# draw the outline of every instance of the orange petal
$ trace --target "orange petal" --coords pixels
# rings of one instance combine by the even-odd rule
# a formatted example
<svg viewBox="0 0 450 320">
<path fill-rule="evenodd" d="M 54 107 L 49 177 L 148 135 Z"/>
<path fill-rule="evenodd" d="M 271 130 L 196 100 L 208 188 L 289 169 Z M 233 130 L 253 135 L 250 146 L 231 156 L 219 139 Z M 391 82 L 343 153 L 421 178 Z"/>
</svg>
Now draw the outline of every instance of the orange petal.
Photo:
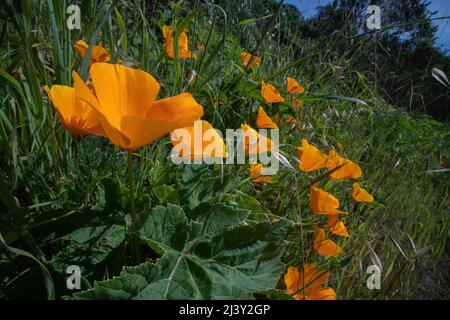
<svg viewBox="0 0 450 320">
<path fill-rule="evenodd" d="M 190 126 L 173 130 L 170 135 L 172 144 L 178 151 L 179 149 L 178 155 L 187 159 L 203 159 L 207 157 L 219 157 L 223 158 L 227 156 L 225 143 L 224 143 L 222 138 L 214 128 L 206 121 L 195 121 L 194 126 Z M 197 128 L 198 122 L 202 123 L 200 127 Z M 184 134 L 189 134 L 186 140 Z M 199 141 L 195 141 L 195 139 L 200 139 Z M 197 132 L 198 128 L 200 132 Z"/>
<path fill-rule="evenodd" d="M 354 183 L 353 185 L 352 192 L 352 199 L 357 202 L 366 202 L 370 203 L 374 201 L 374 197 L 363 188 L 362 189 L 358 183 Z"/>
<path fill-rule="evenodd" d="M 90 66 L 94 63 L 105 62 L 109 62 L 110 60 L 110 56 L 108 51 L 104 48 L 102 46 L 94 45 L 92 49 L 89 65 Z M 88 45 L 85 41 L 81 40 L 80 40 L 76 43 L 75 48 L 76 50 L 81 57 L 82 58 L 84 58 L 88 49 Z"/>
<path fill-rule="evenodd" d="M 331 256 L 335 257 L 339 255 L 342 251 L 338 245 L 331 240 L 325 239 L 325 232 L 323 229 L 319 228 L 315 228 L 314 237 L 314 248 L 319 254 L 324 256 L 327 257 Z"/>
<path fill-rule="evenodd" d="M 59 117 L 64 127 L 73 134 L 76 135 L 89 134 L 104 135 L 104 132 L 100 122 L 90 106 L 76 97 L 75 88 L 66 86 L 55 85 L 50 88 L 45 87 L 50 99 L 58 112 Z"/>
<path fill-rule="evenodd" d="M 260 106 L 258 110 L 258 115 L 256 121 L 257 127 L 260 128 L 265 128 L 278 129 L 278 127 L 271 119 L 266 113 L 262 107 Z"/>
<path fill-rule="evenodd" d="M 325 287 L 327 288 L 320 288 L 316 290 L 310 292 L 307 297 L 307 300 L 336 300 L 336 295 L 335 291 L 331 288 L 329 287 Z"/>
<path fill-rule="evenodd" d="M 302 147 L 298 148 L 299 152 L 299 158 L 300 164 L 299 166 L 300 170 L 306 172 L 318 170 L 327 167 L 328 163 L 328 157 L 314 146 L 310 145 L 306 139 L 302 139 Z"/>
<path fill-rule="evenodd" d="M 121 120 L 122 116 L 130 116 L 143 117 L 146 115 L 159 92 L 160 87 L 157 81 L 149 74 L 143 71 L 117 64 L 97 63 L 91 67 L 90 71 L 101 111 L 111 124 L 113 124 L 116 128 L 120 128 Z"/>
<path fill-rule="evenodd" d="M 153 103 L 145 116 L 147 118 L 155 120 L 177 122 L 182 124 L 177 128 L 185 127 L 193 124 L 194 121 L 200 119 L 203 115 L 203 108 L 193 97 L 190 93 L 183 93 L 175 96 L 158 100 Z"/>
<path fill-rule="evenodd" d="M 303 270 L 299 273 L 299 288 L 305 288 L 305 293 L 308 294 L 309 292 L 317 290 L 324 282 L 328 280 L 330 274 L 322 270 L 317 269 L 314 264 L 305 263 Z"/>
<path fill-rule="evenodd" d="M 313 213 L 320 214 L 347 214 L 347 212 L 344 212 L 337 209 L 340 205 L 339 200 L 329 193 L 317 187 L 317 183 L 311 187 L 310 192 L 310 206 Z"/>
<path fill-rule="evenodd" d="M 328 222 L 327 226 L 329 231 L 334 234 L 337 235 L 345 237 L 350 237 L 350 236 L 343 222 L 339 219 L 337 215 L 328 215 Z"/>
<path fill-rule="evenodd" d="M 289 267 L 284 277 L 284 282 L 289 293 L 289 294 L 293 294 L 300 289 L 299 284 L 299 280 L 300 274 L 298 268 L 293 267 Z"/>
<path fill-rule="evenodd" d="M 286 78 L 287 82 L 287 91 L 291 94 L 300 94 L 304 92 L 305 90 L 296 80 L 290 77 L 288 77 Z"/>
<path fill-rule="evenodd" d="M 327 165 L 327 169 L 331 170 L 339 166 L 341 166 L 340 168 L 331 174 L 330 173 L 330 178 L 335 179 L 353 179 L 358 178 L 362 176 L 362 172 L 360 168 L 357 164 L 350 160 L 340 156 L 334 150 L 330 150 L 329 155 L 329 161 Z"/>
<path fill-rule="evenodd" d="M 188 50 L 188 42 L 187 29 L 183 30 L 178 37 L 178 58 L 196 58 L 196 55 L 192 52 Z M 165 41 L 166 52 L 170 59 L 174 59 L 173 44 L 172 33 L 171 28 L 167 25 L 163 25 L 163 34 Z"/>
<path fill-rule="evenodd" d="M 246 124 L 242 124 L 241 127 L 243 135 L 243 142 L 244 148 L 246 153 L 251 155 L 256 154 L 265 153 L 271 151 L 274 147 L 273 142 L 268 138 L 260 134 L 255 130 Z"/>
<path fill-rule="evenodd" d="M 269 103 L 273 103 L 284 102 L 285 100 L 280 94 L 277 88 L 274 86 L 268 83 L 267 84 L 263 81 L 262 80 L 261 90 L 261 94 L 265 102 Z"/>
<path fill-rule="evenodd" d="M 119 129 L 109 122 L 108 118 L 101 112 L 101 107 L 97 99 L 92 92 L 75 71 L 71 74 L 73 75 L 75 91 L 77 98 L 87 103 L 91 106 L 97 117 L 101 123 L 106 135 L 111 142 L 123 148 L 125 148 L 129 145 L 130 141 L 127 137 L 122 134 Z"/>
<path fill-rule="evenodd" d="M 261 60 L 260 58 L 256 56 L 252 56 L 250 53 L 246 52 L 242 52 L 240 55 L 241 58 L 243 62 L 243 66 L 246 67 L 248 66 L 250 68 L 255 66 L 261 64 Z M 250 61 L 250 65 L 249 63 Z"/>
<path fill-rule="evenodd" d="M 268 176 L 262 176 L 261 174 L 261 170 L 263 167 L 263 165 L 261 164 L 250 164 L 250 169 L 249 167 L 250 173 L 251 178 L 252 176 L 252 182 L 255 183 L 265 183 L 270 182 L 272 181 L 272 177 Z"/>
<path fill-rule="evenodd" d="M 302 100 L 293 98 L 292 100 L 294 104 L 294 106 L 298 109 L 300 108 L 303 102 Z"/>
</svg>

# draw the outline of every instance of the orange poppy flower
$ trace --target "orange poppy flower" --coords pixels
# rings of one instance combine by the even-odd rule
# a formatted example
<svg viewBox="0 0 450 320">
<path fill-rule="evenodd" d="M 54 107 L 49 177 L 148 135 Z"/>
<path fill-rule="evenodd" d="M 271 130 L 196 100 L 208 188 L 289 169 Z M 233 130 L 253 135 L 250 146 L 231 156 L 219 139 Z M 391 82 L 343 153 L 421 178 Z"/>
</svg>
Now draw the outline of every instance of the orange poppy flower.
<svg viewBox="0 0 450 320">
<path fill-rule="evenodd" d="M 280 94 L 277 88 L 274 86 L 268 83 L 267 84 L 263 81 L 262 80 L 261 90 L 261 94 L 265 102 L 269 103 L 273 103 L 284 102 L 285 100 Z"/>
<path fill-rule="evenodd" d="M 334 234 L 337 235 L 344 237 L 350 237 L 350 236 L 343 222 L 339 219 L 338 215 L 328 215 L 328 222 L 327 226 L 329 231 Z"/>
<path fill-rule="evenodd" d="M 198 56 L 192 52 L 188 48 L 188 38 L 187 34 L 188 30 L 184 29 L 178 37 L 178 58 L 195 58 Z M 164 24 L 163 30 L 163 34 L 165 42 L 166 52 L 170 59 L 174 59 L 173 44 L 173 37 L 172 32 L 170 27 Z"/>
<path fill-rule="evenodd" d="M 358 178 L 362 176 L 362 172 L 359 166 L 354 162 L 338 155 L 335 150 L 330 150 L 329 155 L 329 161 L 327 167 L 330 170 L 342 165 L 340 168 L 331 174 L 330 173 L 330 178 L 335 179 L 352 179 Z"/>
<path fill-rule="evenodd" d="M 303 101 L 299 99 L 293 98 L 292 100 L 295 107 L 298 109 L 300 108 L 303 102 Z"/>
<path fill-rule="evenodd" d="M 268 176 L 262 176 L 261 174 L 261 170 L 263 167 L 263 165 L 261 164 L 250 164 L 250 169 L 249 167 L 250 173 L 251 178 L 252 176 L 252 182 L 255 183 L 267 183 L 272 181 L 272 177 Z"/>
<path fill-rule="evenodd" d="M 327 257 L 331 256 L 336 257 L 341 254 L 342 251 L 340 247 L 334 242 L 332 240 L 326 239 L 325 235 L 325 231 L 321 228 L 316 227 L 314 233 L 314 241 L 313 245 L 315 250 L 321 255 Z"/>
<path fill-rule="evenodd" d="M 196 121 L 193 126 L 190 126 L 173 130 L 170 134 L 172 145 L 178 151 L 178 155 L 182 158 L 196 160 L 194 159 L 217 158 L 224 158 L 227 156 L 225 143 L 217 131 L 207 121 L 201 120 Z"/>
<path fill-rule="evenodd" d="M 274 129 L 278 129 L 278 127 L 271 119 L 266 113 L 262 107 L 260 106 L 258 110 L 258 115 L 256 121 L 257 127 L 260 128 L 265 128 L 270 129 L 268 128 Z"/>
<path fill-rule="evenodd" d="M 290 77 L 288 77 L 286 78 L 287 84 L 287 89 L 288 93 L 293 94 L 300 94 L 304 92 L 305 91 L 304 87 L 299 84 L 296 80 Z"/>
<path fill-rule="evenodd" d="M 362 189 L 358 183 L 354 183 L 353 185 L 352 192 L 352 199 L 357 202 L 365 202 L 370 203 L 374 201 L 374 197 L 363 188 Z"/>
<path fill-rule="evenodd" d="M 134 69 L 117 64 L 96 63 L 91 66 L 90 72 L 95 90 L 95 94 L 89 89 L 76 72 L 73 72 L 76 96 L 83 101 L 87 102 L 94 110 L 104 129 L 107 136 L 111 142 L 126 150 L 131 151 L 148 144 L 160 138 L 172 130 L 190 125 L 203 116 L 203 107 L 197 103 L 190 93 L 185 93 L 159 100 L 155 100 L 160 88 L 158 82 L 149 74 L 141 70 Z"/>
<path fill-rule="evenodd" d="M 64 128 L 74 135 L 86 135 L 90 134 L 99 135 L 105 135 L 103 128 L 95 113 L 90 106 L 86 103 L 77 99 L 75 93 L 75 89 L 71 87 L 59 85 L 53 85 L 50 89 L 47 85 L 44 88 L 57 111 L 60 120 Z"/>
<path fill-rule="evenodd" d="M 249 53 L 244 51 L 244 52 L 241 53 L 240 56 L 243 62 L 243 66 L 244 68 L 247 67 L 251 68 L 257 65 L 261 64 L 261 58 L 258 57 L 253 55 L 253 56 Z"/>
<path fill-rule="evenodd" d="M 302 139 L 302 145 L 300 148 L 296 148 L 299 150 L 299 158 L 300 164 L 299 166 L 300 170 L 306 172 L 318 170 L 327 167 L 328 163 L 328 159 L 327 155 L 323 153 L 315 147 L 309 143 L 306 139 Z"/>
<path fill-rule="evenodd" d="M 298 120 L 291 116 L 288 116 L 285 121 L 285 123 L 289 125 L 298 124 L 299 122 Z"/>
<path fill-rule="evenodd" d="M 347 214 L 349 213 L 338 210 L 338 208 L 340 205 L 339 200 L 329 193 L 319 188 L 318 187 L 316 182 L 310 189 L 310 206 L 313 213 L 318 214 L 327 214 L 325 215 L 333 214 L 331 215 L 340 214 Z"/>
<path fill-rule="evenodd" d="M 109 62 L 110 61 L 110 57 L 109 53 L 106 49 L 99 45 L 94 45 L 92 49 L 91 56 L 89 62 L 89 66 L 90 68 L 93 63 L 105 62 Z M 75 44 L 75 48 L 81 58 L 84 58 L 88 49 L 88 45 L 84 40 L 80 40 Z"/>
<path fill-rule="evenodd" d="M 255 130 L 246 124 L 242 124 L 241 126 L 243 137 L 243 143 L 244 149 L 246 154 L 256 154 L 268 152 L 272 150 L 274 146 L 273 142 L 268 138 L 260 134 Z"/>
<path fill-rule="evenodd" d="M 329 273 L 318 269 L 312 264 L 306 263 L 301 271 L 297 268 L 293 267 L 289 267 L 287 273 L 285 274 L 284 281 L 289 294 L 293 295 L 295 299 L 300 300 L 336 300 L 336 295 L 334 290 L 330 287 L 322 287 L 323 283 L 327 281 L 330 275 Z"/>
</svg>

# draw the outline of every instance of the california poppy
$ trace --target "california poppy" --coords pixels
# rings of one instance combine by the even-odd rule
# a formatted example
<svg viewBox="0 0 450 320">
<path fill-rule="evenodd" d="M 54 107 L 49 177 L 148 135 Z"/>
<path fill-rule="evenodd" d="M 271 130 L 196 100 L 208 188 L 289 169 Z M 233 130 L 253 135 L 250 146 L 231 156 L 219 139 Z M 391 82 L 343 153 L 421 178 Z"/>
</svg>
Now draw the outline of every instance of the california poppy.
<svg viewBox="0 0 450 320">
<path fill-rule="evenodd" d="M 256 121 L 257 127 L 260 128 L 265 128 L 270 129 L 268 128 L 274 129 L 278 129 L 278 127 L 271 119 L 266 113 L 262 107 L 260 106 L 258 110 L 258 115 Z"/>
<path fill-rule="evenodd" d="M 359 166 L 354 162 L 338 155 L 335 150 L 330 150 L 329 155 L 329 160 L 327 164 L 327 169 L 331 170 L 337 167 L 342 166 L 330 175 L 330 178 L 335 179 L 352 179 L 358 178 L 362 176 L 362 172 Z"/>
<path fill-rule="evenodd" d="M 285 123 L 289 125 L 298 124 L 299 122 L 298 120 L 291 116 L 288 116 L 285 121 Z"/>
<path fill-rule="evenodd" d="M 188 49 L 188 38 L 187 34 L 188 30 L 184 29 L 178 36 L 178 58 L 196 58 L 196 54 L 195 54 Z M 168 25 L 164 25 L 163 30 L 163 34 L 165 42 L 166 52 L 170 59 L 174 59 L 173 44 L 173 38 L 171 29 Z"/>
<path fill-rule="evenodd" d="M 262 135 L 258 132 L 246 124 L 241 124 L 243 143 L 244 149 L 246 154 L 251 154 L 249 155 L 255 154 L 264 153 L 268 152 L 272 150 L 274 146 L 273 142 L 268 138 Z"/>
<path fill-rule="evenodd" d="M 109 62 L 110 60 L 110 56 L 108 51 L 103 47 L 99 45 L 94 45 L 92 49 L 90 58 L 89 63 L 89 67 L 94 63 L 105 62 Z M 81 40 L 80 40 L 75 44 L 75 48 L 78 53 L 81 57 L 82 58 L 84 58 L 88 49 L 88 45 L 85 41 Z"/>
<path fill-rule="evenodd" d="M 333 214 L 331 215 L 340 214 L 347 214 L 347 212 L 340 211 L 338 208 L 340 204 L 338 199 L 331 194 L 319 188 L 318 187 L 316 182 L 310 189 L 310 206 L 313 213 L 318 214 L 327 214 L 325 215 Z"/>
<path fill-rule="evenodd" d="M 352 199 L 357 202 L 365 202 L 370 203 L 374 201 L 374 197 L 368 192 L 363 188 L 362 189 L 358 183 L 354 183 L 353 185 L 352 192 Z"/>
<path fill-rule="evenodd" d="M 330 275 L 329 273 L 318 269 L 312 264 L 306 263 L 301 271 L 297 268 L 293 267 L 289 267 L 285 275 L 284 280 L 286 286 L 289 294 L 293 295 L 295 299 L 300 300 L 336 300 L 336 292 L 330 287 L 322 287 L 323 283 L 327 281 Z"/>
<path fill-rule="evenodd" d="M 293 94 L 300 94 L 304 92 L 305 91 L 304 87 L 299 84 L 296 80 L 290 77 L 287 77 L 286 80 L 287 89 L 288 93 Z"/>
<path fill-rule="evenodd" d="M 155 100 L 158 94 L 160 87 L 157 81 L 149 74 L 141 70 L 134 69 L 117 64 L 95 63 L 90 69 L 95 94 L 89 89 L 76 72 L 73 73 L 76 97 L 88 103 L 92 107 L 101 123 L 107 136 L 111 142 L 126 150 L 131 151 L 148 144 L 160 138 L 172 130 L 191 125 L 203 115 L 203 107 L 197 103 L 190 93 L 185 93 L 159 100 Z"/>
<path fill-rule="evenodd" d="M 251 178 L 252 176 L 252 182 L 255 183 L 265 183 L 270 182 L 272 181 L 272 177 L 268 176 L 262 176 L 261 174 L 261 170 L 263 167 L 263 165 L 259 163 L 260 164 L 250 164 L 250 169 L 249 167 L 250 173 Z"/>
<path fill-rule="evenodd" d="M 277 88 L 274 86 L 268 83 L 267 84 L 263 81 L 262 80 L 261 90 L 261 94 L 265 102 L 269 103 L 273 103 L 284 102 L 285 100 L 280 94 Z"/>
<path fill-rule="evenodd" d="M 292 100 L 295 107 L 298 109 L 300 108 L 303 102 L 303 101 L 299 99 L 293 98 Z"/>
<path fill-rule="evenodd" d="M 244 52 L 241 53 L 240 56 L 243 62 L 243 67 L 247 67 L 251 68 L 257 65 L 261 64 L 261 58 L 258 57 L 253 55 L 253 56 L 249 53 L 244 51 Z"/>
<path fill-rule="evenodd" d="M 195 122 L 193 126 L 190 126 L 173 130 L 170 135 L 172 144 L 177 150 L 179 156 L 188 159 L 203 159 L 206 157 L 211 158 L 224 158 L 227 156 L 226 147 L 222 138 L 214 128 L 206 121 L 202 120 L 197 122 Z M 196 125 L 201 124 L 201 127 Z"/>
<path fill-rule="evenodd" d="M 299 158 L 300 164 L 299 166 L 300 170 L 306 172 L 318 170 L 327 167 L 328 163 L 328 159 L 327 155 L 323 153 L 314 146 L 309 144 L 309 143 L 306 139 L 302 139 L 302 147 L 298 148 L 299 152 Z"/>
<path fill-rule="evenodd" d="M 57 111 L 60 120 L 64 128 L 75 135 L 95 134 L 96 135 L 105 135 L 104 131 L 99 119 L 97 118 L 96 114 L 88 104 L 76 98 L 75 91 L 73 87 L 58 85 L 53 85 L 50 89 L 46 85 L 44 88 Z"/>
<path fill-rule="evenodd" d="M 321 255 L 327 257 L 331 256 L 335 257 L 339 255 L 342 251 L 340 247 L 334 242 L 332 240 L 326 239 L 325 232 L 325 231 L 321 228 L 316 227 L 314 233 L 314 241 L 313 245 L 315 250 Z"/>
<path fill-rule="evenodd" d="M 339 219 L 338 215 L 328 215 L 328 221 L 327 226 L 329 231 L 334 234 L 337 235 L 344 237 L 350 237 L 350 236 L 343 222 Z"/>
</svg>

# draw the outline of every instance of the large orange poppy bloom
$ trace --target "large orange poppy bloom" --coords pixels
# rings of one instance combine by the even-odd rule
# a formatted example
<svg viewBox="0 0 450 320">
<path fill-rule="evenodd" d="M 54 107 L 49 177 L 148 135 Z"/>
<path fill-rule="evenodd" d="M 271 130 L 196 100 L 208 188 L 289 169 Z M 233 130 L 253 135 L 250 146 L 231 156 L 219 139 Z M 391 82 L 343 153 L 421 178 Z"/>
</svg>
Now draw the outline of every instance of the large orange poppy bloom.
<svg viewBox="0 0 450 320">
<path fill-rule="evenodd" d="M 311 187 L 310 192 L 310 206 L 313 213 L 318 214 L 327 214 L 325 215 L 333 214 L 331 215 L 340 214 L 347 214 L 349 213 L 338 210 L 340 204 L 338 199 L 331 194 L 319 188 L 316 183 Z"/>
<path fill-rule="evenodd" d="M 95 94 L 89 89 L 76 72 L 73 73 L 76 97 L 87 103 L 92 107 L 103 127 L 106 135 L 111 142 L 126 150 L 131 151 L 148 144 L 160 138 L 172 130 L 191 125 L 203 115 L 203 107 L 197 103 L 190 93 L 185 93 L 159 100 L 155 100 L 158 94 L 160 87 L 157 81 L 149 74 L 141 70 L 134 69 L 117 64 L 95 63 L 90 70 Z"/>
<path fill-rule="evenodd" d="M 318 269 L 312 264 L 306 263 L 301 271 L 297 268 L 293 267 L 289 267 L 287 273 L 285 274 L 284 281 L 289 294 L 293 295 L 295 299 L 300 300 L 336 300 L 336 292 L 330 287 L 322 287 L 323 283 L 327 281 L 330 275 L 329 273 Z"/>
</svg>

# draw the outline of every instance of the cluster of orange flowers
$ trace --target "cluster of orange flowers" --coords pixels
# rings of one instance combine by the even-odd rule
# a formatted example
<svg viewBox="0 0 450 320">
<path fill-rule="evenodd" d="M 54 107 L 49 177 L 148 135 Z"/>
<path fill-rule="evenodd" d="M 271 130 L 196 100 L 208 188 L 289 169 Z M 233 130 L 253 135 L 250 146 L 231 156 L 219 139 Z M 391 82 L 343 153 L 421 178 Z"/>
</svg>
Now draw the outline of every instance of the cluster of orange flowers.
<svg viewBox="0 0 450 320">
<path fill-rule="evenodd" d="M 302 139 L 302 144 L 299 149 L 299 167 L 301 171 L 306 172 L 328 169 L 330 179 L 356 179 L 362 177 L 362 171 L 356 163 L 338 154 L 335 150 L 331 150 L 327 155 L 311 145 L 306 139 Z M 323 288 L 322 284 L 329 278 L 330 273 L 318 269 L 312 264 L 305 263 L 302 271 L 295 267 L 289 267 L 284 280 L 289 293 L 299 300 L 336 299 L 336 295 L 333 289 L 329 287 Z M 340 203 L 338 199 L 331 194 L 319 188 L 318 183 L 314 183 L 310 190 L 310 206 L 313 214 L 327 215 L 328 219 L 327 228 L 329 233 L 349 239 L 350 235 L 343 221 L 339 218 L 339 214 L 349 214 L 339 209 Z M 320 255 L 327 257 L 337 257 L 342 253 L 342 249 L 332 240 L 327 238 L 326 231 L 322 228 L 316 226 L 314 233 L 313 248 Z M 264 101 L 269 104 L 285 102 L 278 89 L 271 84 L 262 81 L 261 90 L 261 95 Z M 278 129 L 277 125 L 267 114 L 261 105 L 258 110 L 256 122 L 258 128 Z M 373 202 L 373 197 L 355 181 L 352 191 L 352 199 L 357 202 Z M 271 182 L 272 178 L 268 176 L 261 176 L 262 164 L 253 164 L 249 167 L 253 183 L 262 183 Z M 301 94 L 306 90 L 294 78 L 286 77 L 286 90 L 290 95 Z M 243 51 L 241 55 L 244 67 L 260 65 L 261 59 Z M 296 108 L 300 108 L 302 101 L 292 96 L 291 101 Z M 299 123 L 296 119 L 290 117 L 286 124 Z"/>
<path fill-rule="evenodd" d="M 299 149 L 299 154 L 300 170 L 307 172 L 319 170 L 325 168 L 330 172 L 329 177 L 332 179 L 356 179 L 362 177 L 362 172 L 359 166 L 354 162 L 337 154 L 336 150 L 331 150 L 328 155 L 325 154 L 312 145 L 305 139 L 302 139 L 302 145 Z M 296 268 L 290 267 L 285 277 L 285 283 L 290 294 L 294 295 L 295 299 L 335 299 L 336 295 L 332 288 L 321 288 L 322 283 L 329 277 L 329 273 L 320 271 L 313 265 L 306 264 L 303 271 L 299 272 Z M 346 212 L 339 210 L 340 201 L 330 193 L 319 188 L 317 182 L 311 186 L 310 193 L 310 206 L 313 213 L 321 215 L 327 215 L 328 219 L 327 228 L 330 233 L 339 236 L 347 238 L 351 236 L 343 222 L 339 217 L 340 214 L 349 214 Z M 342 249 L 333 241 L 327 238 L 325 230 L 319 227 L 315 227 L 314 233 L 313 248 L 320 255 L 327 257 L 337 257 L 342 253 Z M 353 183 L 352 199 L 357 202 L 373 202 L 373 196 L 371 195 L 357 183 Z M 313 280 L 316 274 L 323 273 L 317 279 Z M 304 277 L 310 279 L 311 283 L 304 281 Z M 300 289 L 302 293 L 297 293 Z"/>
<path fill-rule="evenodd" d="M 159 139 L 167 133 L 171 133 L 172 144 L 176 146 L 187 142 L 175 139 L 181 127 L 193 133 L 193 122 L 203 117 L 203 107 L 188 93 L 182 93 L 175 96 L 157 100 L 160 86 L 156 79 L 148 73 L 118 64 L 109 64 L 110 56 L 107 50 L 100 45 L 95 45 L 92 49 L 89 65 L 90 80 L 83 81 L 76 71 L 72 73 L 74 86 L 54 85 L 50 88 L 44 87 L 57 111 L 62 125 L 74 135 L 95 135 L 107 137 L 112 143 L 128 151 L 132 151 Z M 330 179 L 356 179 L 362 177 L 362 171 L 356 163 L 339 155 L 334 149 L 326 155 L 303 138 L 299 153 L 299 169 L 305 173 L 327 168 Z M 288 292 L 297 299 L 336 299 L 334 289 L 321 286 L 329 278 L 329 273 L 319 270 L 312 264 L 305 263 L 302 270 L 294 267 L 289 267 L 284 279 Z M 331 194 L 321 189 L 314 183 L 310 190 L 310 207 L 314 214 L 327 215 L 328 219 L 327 229 L 332 234 L 348 238 L 350 235 L 339 215 L 349 213 L 339 210 L 340 201 Z M 247 124 L 242 124 L 241 128 L 245 136 L 259 143 L 255 144 L 245 142 L 244 146 L 246 154 L 253 154 L 271 151 L 274 145 L 270 139 L 261 135 Z M 317 227 L 314 233 L 313 248 L 321 255 L 327 257 L 335 257 L 341 254 L 342 250 L 335 242 L 327 238 L 325 230 Z M 261 98 L 268 104 L 285 102 L 277 88 L 271 84 L 261 81 Z M 305 90 L 294 78 L 286 77 L 286 90 L 291 96 L 291 101 L 298 109 L 301 105 L 301 100 L 294 95 L 302 94 Z M 178 58 L 196 58 L 196 54 L 188 50 L 188 38 L 186 28 L 178 37 Z M 259 106 L 256 122 L 257 128 L 278 129 L 278 125 L 268 116 L 263 107 Z M 373 197 L 357 183 L 353 183 L 352 200 L 359 202 L 373 202 Z M 261 175 L 262 164 L 256 163 L 250 165 L 250 175 L 253 183 L 262 183 L 271 182 L 271 177 Z M 169 26 L 163 26 L 163 32 L 167 57 L 174 59 L 172 32 Z M 261 59 L 247 52 L 240 54 L 244 68 L 251 68 L 261 64 Z M 190 143 L 184 150 L 191 150 L 179 155 L 193 159 L 203 156 L 194 149 L 194 142 Z M 74 47 L 83 59 L 88 51 L 88 45 L 80 39 Z M 212 154 L 216 157 L 225 157 L 226 153 L 222 138 L 217 134 L 213 139 L 221 141 L 222 148 L 220 154 Z M 202 131 L 212 129 L 212 125 L 202 119 Z M 295 123 L 296 119 L 288 119 L 287 124 Z"/>
<path fill-rule="evenodd" d="M 74 86 L 53 85 L 51 88 L 45 87 L 49 97 L 57 110 L 61 122 L 66 129 L 75 135 L 90 134 L 107 137 L 111 142 L 128 151 L 132 151 L 138 148 L 156 141 L 166 134 L 180 127 L 187 127 L 203 116 L 203 107 L 188 93 L 182 93 L 172 97 L 156 100 L 161 86 L 154 77 L 146 72 L 121 65 L 107 63 L 110 59 L 108 51 L 103 47 L 96 45 L 92 50 L 89 66 L 90 79 L 84 82 L 75 70 L 72 74 Z M 75 47 L 82 58 L 86 55 L 88 47 L 84 41 L 79 40 Z"/>
</svg>

